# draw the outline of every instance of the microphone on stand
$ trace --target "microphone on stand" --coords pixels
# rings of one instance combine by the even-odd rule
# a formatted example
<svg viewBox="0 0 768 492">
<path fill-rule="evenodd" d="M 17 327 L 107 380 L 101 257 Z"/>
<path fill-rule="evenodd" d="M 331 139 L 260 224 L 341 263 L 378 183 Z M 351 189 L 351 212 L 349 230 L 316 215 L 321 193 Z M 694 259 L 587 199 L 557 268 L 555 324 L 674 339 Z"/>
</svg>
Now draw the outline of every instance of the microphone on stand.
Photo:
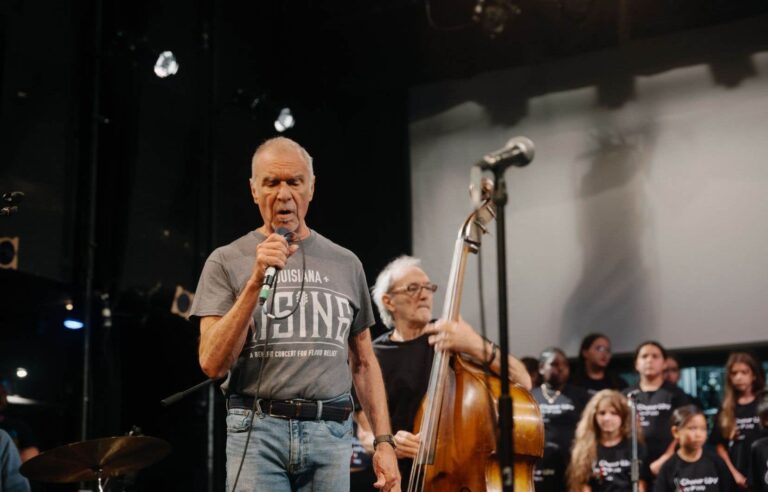
<svg viewBox="0 0 768 492">
<path fill-rule="evenodd" d="M 262 287 L 259 296 L 258 304 L 261 306 L 265 303 L 271 292 L 274 287 L 278 271 L 277 267 L 269 266 L 265 271 Z M 291 233 L 288 229 L 281 227 L 275 230 L 276 233 L 284 236 L 288 241 Z"/>
<path fill-rule="evenodd" d="M 498 167 L 506 168 L 511 165 L 518 167 L 523 167 L 529 164 L 533 160 L 535 153 L 535 147 L 532 141 L 526 137 L 518 136 L 509 140 L 503 148 L 487 154 L 479 161 L 474 165 L 483 170 L 492 170 Z"/>
<path fill-rule="evenodd" d="M 639 492 L 639 471 L 638 442 L 636 397 L 642 392 L 639 388 L 631 391 L 626 395 L 630 406 L 631 432 L 631 462 L 630 475 L 633 492 Z"/>
<path fill-rule="evenodd" d="M 486 154 L 482 159 L 473 165 L 470 174 L 470 193 L 471 199 L 475 207 L 479 207 L 483 198 L 484 187 L 482 181 L 482 172 L 487 170 L 503 172 L 509 166 L 523 167 L 529 164 L 533 160 L 535 153 L 535 147 L 532 141 L 526 137 L 518 136 L 509 140 L 503 148 Z"/>
</svg>

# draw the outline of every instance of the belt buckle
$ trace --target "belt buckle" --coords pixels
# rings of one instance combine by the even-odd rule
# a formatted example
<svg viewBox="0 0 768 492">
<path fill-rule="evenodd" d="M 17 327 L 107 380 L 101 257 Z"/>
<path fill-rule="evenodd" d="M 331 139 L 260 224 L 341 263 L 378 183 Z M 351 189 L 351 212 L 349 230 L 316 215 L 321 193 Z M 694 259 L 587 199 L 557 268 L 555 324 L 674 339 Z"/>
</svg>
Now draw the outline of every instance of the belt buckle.
<svg viewBox="0 0 768 492">
<path fill-rule="evenodd" d="M 273 405 L 274 400 L 268 400 L 267 415 L 277 418 L 286 419 L 290 417 L 286 417 L 288 416 L 273 413 L 272 407 Z"/>
</svg>

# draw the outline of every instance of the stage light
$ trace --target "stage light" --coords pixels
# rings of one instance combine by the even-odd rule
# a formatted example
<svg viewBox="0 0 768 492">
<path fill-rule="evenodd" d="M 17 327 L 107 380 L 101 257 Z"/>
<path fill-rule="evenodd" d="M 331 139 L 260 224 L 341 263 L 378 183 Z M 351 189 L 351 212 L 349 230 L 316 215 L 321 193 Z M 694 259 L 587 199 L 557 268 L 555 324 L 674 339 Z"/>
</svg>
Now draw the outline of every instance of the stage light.
<svg viewBox="0 0 768 492">
<path fill-rule="evenodd" d="M 291 112 L 290 108 L 286 107 L 281 110 L 274 123 L 275 129 L 279 132 L 283 132 L 288 129 L 294 127 L 295 123 L 295 120 Z"/>
<path fill-rule="evenodd" d="M 154 71 L 157 76 L 161 78 L 165 78 L 169 76 L 177 73 L 179 69 L 179 65 L 174 54 L 170 51 L 164 51 L 159 56 L 154 66 Z"/>
<path fill-rule="evenodd" d="M 0 237 L 0 269 L 11 269 L 16 270 L 18 268 L 19 237 Z"/>
<path fill-rule="evenodd" d="M 27 377 L 28 376 L 28 372 L 25 368 L 21 367 L 18 367 L 16 370 L 16 376 L 21 379 L 23 379 Z"/>
<path fill-rule="evenodd" d="M 82 321 L 70 318 L 66 318 L 63 323 L 66 328 L 73 330 L 78 330 L 83 328 L 84 327 L 84 323 Z"/>
<path fill-rule="evenodd" d="M 65 309 L 68 311 L 72 311 L 74 309 L 74 305 L 73 305 L 72 301 L 67 301 L 65 305 Z"/>
<path fill-rule="evenodd" d="M 185 289 L 181 286 L 177 285 L 170 312 L 184 318 L 188 319 L 195 293 Z"/>
</svg>

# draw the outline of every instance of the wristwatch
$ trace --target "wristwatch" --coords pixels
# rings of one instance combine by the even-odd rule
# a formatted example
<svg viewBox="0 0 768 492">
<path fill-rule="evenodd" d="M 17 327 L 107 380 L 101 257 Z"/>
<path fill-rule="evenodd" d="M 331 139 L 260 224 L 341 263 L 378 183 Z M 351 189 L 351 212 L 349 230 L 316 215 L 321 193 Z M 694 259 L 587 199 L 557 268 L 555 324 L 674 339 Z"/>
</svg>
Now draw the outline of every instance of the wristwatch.
<svg viewBox="0 0 768 492">
<path fill-rule="evenodd" d="M 381 443 L 387 443 L 391 445 L 394 450 L 397 447 L 394 440 L 393 435 L 389 434 L 384 434 L 386 435 L 381 435 L 375 436 L 373 443 L 373 447 L 375 451 L 377 446 L 377 445 Z"/>
</svg>

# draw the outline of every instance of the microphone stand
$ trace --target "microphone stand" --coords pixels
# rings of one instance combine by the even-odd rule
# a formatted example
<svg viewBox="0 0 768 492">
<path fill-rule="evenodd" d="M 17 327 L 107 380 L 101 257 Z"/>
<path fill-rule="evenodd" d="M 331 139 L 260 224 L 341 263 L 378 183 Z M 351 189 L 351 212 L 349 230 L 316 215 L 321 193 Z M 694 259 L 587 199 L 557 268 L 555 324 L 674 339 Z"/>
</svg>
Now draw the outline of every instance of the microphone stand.
<svg viewBox="0 0 768 492">
<path fill-rule="evenodd" d="M 630 408 L 632 452 L 631 463 L 631 469 L 630 474 L 633 492 L 639 492 L 639 470 L 638 447 L 637 425 L 636 402 L 637 391 L 632 391 L 627 395 Z"/>
<path fill-rule="evenodd" d="M 174 394 L 160 401 L 161 405 L 165 407 L 169 406 L 177 402 L 188 395 L 197 391 L 213 383 L 220 381 L 225 378 L 210 378 L 187 389 L 180 392 Z"/>
<path fill-rule="evenodd" d="M 500 433 L 499 454 L 503 491 L 510 492 L 514 490 L 513 452 L 514 447 L 513 420 L 514 411 L 511 398 L 509 385 L 507 295 L 506 270 L 505 217 L 504 211 L 508 198 L 504 173 L 508 166 L 500 164 L 491 167 L 494 174 L 494 191 L 492 199 L 495 205 L 497 226 L 498 300 L 499 324 L 499 342 L 501 362 L 501 392 L 498 402 Z"/>
</svg>

